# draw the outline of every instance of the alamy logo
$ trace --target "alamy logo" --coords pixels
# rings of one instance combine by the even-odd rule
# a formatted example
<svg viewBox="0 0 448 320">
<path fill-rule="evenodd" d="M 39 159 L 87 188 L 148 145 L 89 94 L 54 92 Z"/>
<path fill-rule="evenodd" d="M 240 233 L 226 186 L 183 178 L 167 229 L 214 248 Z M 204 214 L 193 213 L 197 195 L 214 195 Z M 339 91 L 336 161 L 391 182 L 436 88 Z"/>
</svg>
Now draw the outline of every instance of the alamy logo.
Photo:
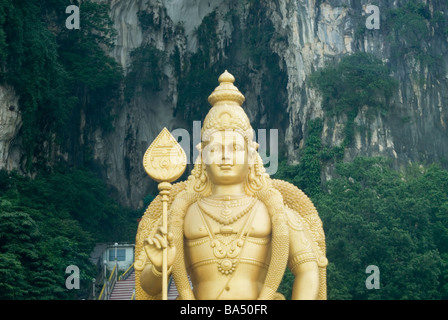
<svg viewBox="0 0 448 320">
<path fill-rule="evenodd" d="M 78 6 L 74 5 L 71 5 L 66 8 L 66 12 L 67 14 L 71 14 L 66 20 L 66 28 L 71 30 L 74 29 L 80 29 L 80 11 Z"/>
<path fill-rule="evenodd" d="M 378 6 L 374 5 L 367 5 L 366 10 L 367 13 L 371 13 L 371 14 L 366 20 L 366 25 L 367 29 L 371 30 L 372 29 L 380 29 L 380 11 Z"/>
<path fill-rule="evenodd" d="M 370 274 L 367 278 L 365 284 L 366 284 L 366 288 L 370 290 L 373 289 L 380 289 L 380 272 L 378 267 L 374 265 L 370 265 L 366 268 L 366 272 L 367 274 L 371 273 Z"/>
<path fill-rule="evenodd" d="M 74 289 L 80 289 L 80 278 L 79 267 L 78 267 L 74 265 L 71 265 L 67 267 L 65 272 L 66 274 L 70 274 L 66 279 L 65 285 L 67 289 L 71 290 Z"/>
</svg>

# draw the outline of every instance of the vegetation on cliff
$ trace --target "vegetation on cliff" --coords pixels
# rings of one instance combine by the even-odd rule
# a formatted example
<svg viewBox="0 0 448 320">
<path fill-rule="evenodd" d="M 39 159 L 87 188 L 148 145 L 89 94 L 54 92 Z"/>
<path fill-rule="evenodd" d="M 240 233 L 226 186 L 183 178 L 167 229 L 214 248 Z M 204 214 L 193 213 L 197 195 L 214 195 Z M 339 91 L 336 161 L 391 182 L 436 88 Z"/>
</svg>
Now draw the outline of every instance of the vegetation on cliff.
<svg viewBox="0 0 448 320">
<path fill-rule="evenodd" d="M 344 147 L 348 147 L 352 145 L 355 131 L 355 118 L 364 106 L 368 107 L 371 115 L 382 114 L 386 114 L 392 106 L 390 100 L 397 86 L 397 81 L 391 77 L 389 68 L 373 55 L 362 52 L 356 52 L 356 53 L 344 56 L 338 64 L 334 65 L 330 65 L 312 74 L 310 78 L 311 85 L 318 89 L 321 94 L 323 99 L 322 106 L 324 110 L 330 116 L 340 116 L 342 115 L 346 117 Z"/>
<path fill-rule="evenodd" d="M 64 143 L 69 151 L 73 133 L 78 137 L 85 133 L 79 132 L 81 112 L 85 115 L 88 125 L 110 127 L 110 99 L 120 93 L 119 86 L 122 71 L 118 64 L 105 54 L 104 48 L 110 45 L 114 35 L 107 5 L 83 0 L 81 13 L 82 29 L 70 30 L 65 27 L 67 1 L 54 0 L 0 0 L 0 83 L 12 85 L 18 95 L 23 124 L 20 134 L 27 158 L 24 170 L 33 175 L 34 179 L 26 178 L 15 173 L 0 172 L 0 288 L 0 299 L 64 299 L 87 298 L 92 278 L 96 276 L 95 266 L 88 259 L 96 241 L 132 241 L 136 231 L 137 221 L 133 211 L 122 208 L 110 198 L 103 181 L 83 167 L 89 163 L 86 155 L 76 162 L 77 169 L 69 167 L 65 162 L 54 159 L 55 149 Z M 79 267 L 81 274 L 81 290 L 67 290 L 65 286 L 65 268 L 72 264 Z M 77 150 L 81 154 L 88 155 L 87 150 Z"/>
<path fill-rule="evenodd" d="M 90 292 L 91 280 L 98 274 L 95 266 L 89 259 L 95 243 L 100 242 L 133 241 L 136 233 L 138 212 L 122 208 L 108 196 L 108 192 L 101 180 L 86 169 L 72 169 L 62 168 L 50 174 L 40 174 L 33 179 L 27 178 L 12 172 L 0 171 L 0 284 L 2 288 L 0 292 L 0 299 L 71 299 L 88 298 Z M 65 288 L 66 268 L 71 264 L 79 267 L 81 280 L 80 290 L 69 290 Z"/>
<path fill-rule="evenodd" d="M 110 46 L 114 33 L 108 13 L 107 5 L 94 3 L 90 1 L 83 1 L 81 13 L 82 28 L 78 30 L 70 30 L 65 27 L 65 20 L 68 16 L 65 11 L 67 5 L 66 1 L 14 0 L 0 0 L 0 82 L 12 85 L 20 99 L 20 105 L 23 122 L 21 136 L 27 156 L 27 170 L 32 171 L 44 169 L 48 164 L 52 150 L 43 147 L 45 141 L 50 148 L 54 147 L 54 142 L 61 143 L 70 136 L 69 128 L 79 122 L 81 110 L 87 115 L 89 120 L 98 121 L 107 126 L 109 117 L 110 99 L 119 93 L 119 82 L 123 73 L 117 62 L 105 54 L 104 48 Z"/>
<path fill-rule="evenodd" d="M 393 170 L 389 160 L 381 158 L 367 158 L 359 157 L 351 163 L 338 163 L 337 168 L 337 176 L 329 182 L 317 193 L 315 186 L 306 184 L 308 177 L 307 171 L 301 171 L 299 166 L 282 166 L 275 178 L 283 179 L 295 184 L 309 194 L 317 209 L 322 220 L 326 237 L 327 253 L 329 264 L 327 271 L 328 283 L 328 298 L 336 300 L 343 299 L 356 300 L 373 299 L 390 300 L 448 299 L 448 172 L 435 165 L 430 166 L 410 165 L 403 173 Z M 380 270 L 379 284 L 381 289 L 367 289 L 366 280 L 370 274 L 365 271 L 369 265 L 376 265 Z M 292 280 L 291 274 L 286 274 L 281 288 L 287 296 L 291 294 Z"/>
</svg>

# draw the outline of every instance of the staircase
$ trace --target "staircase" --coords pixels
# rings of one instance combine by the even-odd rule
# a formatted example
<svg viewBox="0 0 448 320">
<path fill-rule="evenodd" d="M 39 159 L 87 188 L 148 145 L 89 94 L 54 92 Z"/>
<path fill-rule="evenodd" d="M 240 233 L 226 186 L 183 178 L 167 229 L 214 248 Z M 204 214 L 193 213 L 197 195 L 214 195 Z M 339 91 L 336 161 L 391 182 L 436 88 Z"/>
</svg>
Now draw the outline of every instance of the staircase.
<svg viewBox="0 0 448 320">
<path fill-rule="evenodd" d="M 135 271 L 133 271 L 126 280 L 121 280 L 117 281 L 111 294 L 109 300 L 131 300 L 134 292 L 135 284 Z M 175 300 L 178 296 L 178 292 L 177 288 L 173 279 L 171 278 L 169 282 L 168 293 L 168 300 Z"/>
<path fill-rule="evenodd" d="M 176 300 L 176 299 L 178 296 L 178 291 L 174 281 L 173 278 L 170 278 L 168 286 L 168 291 L 167 296 L 168 300 Z"/>
<path fill-rule="evenodd" d="M 174 279 L 171 277 L 168 284 L 168 291 L 167 296 L 168 300 L 176 300 L 178 297 L 178 292 Z M 189 276 L 188 278 L 189 282 L 192 289 L 192 284 Z"/>
<path fill-rule="evenodd" d="M 135 284 L 135 272 L 133 271 L 127 278 L 126 280 L 121 280 L 117 281 L 110 296 L 109 300 L 131 300 L 131 299 L 133 295 Z"/>
</svg>

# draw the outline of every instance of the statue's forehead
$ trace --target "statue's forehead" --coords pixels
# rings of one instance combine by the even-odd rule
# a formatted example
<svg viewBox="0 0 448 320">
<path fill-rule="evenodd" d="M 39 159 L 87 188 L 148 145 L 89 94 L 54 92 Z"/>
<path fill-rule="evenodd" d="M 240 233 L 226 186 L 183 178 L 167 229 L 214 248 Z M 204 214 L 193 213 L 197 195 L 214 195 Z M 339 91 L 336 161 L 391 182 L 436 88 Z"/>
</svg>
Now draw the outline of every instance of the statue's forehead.
<svg viewBox="0 0 448 320">
<path fill-rule="evenodd" d="M 234 142 L 245 143 L 245 139 L 243 135 L 239 132 L 235 130 L 221 130 L 213 132 L 209 135 L 203 137 L 205 141 L 212 142 L 222 142 L 220 143 L 229 142 Z"/>
</svg>

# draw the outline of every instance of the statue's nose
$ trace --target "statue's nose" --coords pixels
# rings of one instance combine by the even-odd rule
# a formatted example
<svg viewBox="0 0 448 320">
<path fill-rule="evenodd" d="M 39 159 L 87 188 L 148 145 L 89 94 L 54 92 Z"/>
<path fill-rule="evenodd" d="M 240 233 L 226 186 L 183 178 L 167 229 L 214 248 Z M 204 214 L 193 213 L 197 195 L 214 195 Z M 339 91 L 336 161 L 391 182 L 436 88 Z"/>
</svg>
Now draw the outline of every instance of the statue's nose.
<svg viewBox="0 0 448 320">
<path fill-rule="evenodd" d="M 222 160 L 225 162 L 230 162 L 232 159 L 232 154 L 233 150 L 229 147 L 223 146 L 222 155 Z"/>
</svg>

